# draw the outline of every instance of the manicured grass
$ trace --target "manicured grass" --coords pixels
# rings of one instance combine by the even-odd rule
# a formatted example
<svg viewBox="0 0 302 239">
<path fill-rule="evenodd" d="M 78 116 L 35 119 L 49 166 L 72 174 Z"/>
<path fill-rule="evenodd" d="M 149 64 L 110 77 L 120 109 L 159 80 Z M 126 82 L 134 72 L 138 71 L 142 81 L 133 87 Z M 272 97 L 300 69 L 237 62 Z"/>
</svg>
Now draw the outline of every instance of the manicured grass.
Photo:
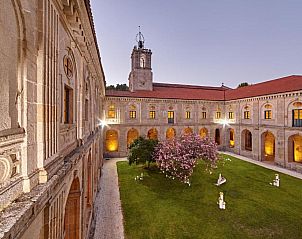
<svg viewBox="0 0 302 239">
<path fill-rule="evenodd" d="M 167 178 L 156 170 L 146 170 L 139 166 L 129 166 L 127 162 L 118 162 L 118 169 L 120 189 L 124 218 L 125 234 L 128 239 L 175 238 L 203 238 L 207 239 L 216 238 L 238 239 L 253 238 L 274 238 L 287 239 L 302 238 L 302 180 L 297 179 L 280 173 L 281 183 L 280 189 L 268 184 L 274 179 L 275 172 L 228 156 L 223 156 L 232 160 L 219 162 L 218 168 L 211 175 L 205 171 L 205 166 L 203 162 L 199 163 L 193 174 L 191 187 Z M 225 192 L 226 210 L 219 210 L 217 203 L 220 191 Z M 214 185 L 220 172 L 227 178 L 227 183 L 219 187 Z M 145 176 L 143 181 L 135 181 L 134 177 L 141 174 L 143 171 Z"/>
</svg>

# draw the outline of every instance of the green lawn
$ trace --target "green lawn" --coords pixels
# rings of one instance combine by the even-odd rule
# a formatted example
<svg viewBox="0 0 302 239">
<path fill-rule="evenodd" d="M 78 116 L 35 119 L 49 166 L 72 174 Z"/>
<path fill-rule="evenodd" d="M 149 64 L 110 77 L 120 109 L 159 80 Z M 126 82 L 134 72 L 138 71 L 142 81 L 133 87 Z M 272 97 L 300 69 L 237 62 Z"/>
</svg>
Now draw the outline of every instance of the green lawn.
<svg viewBox="0 0 302 239">
<path fill-rule="evenodd" d="M 253 238 L 278 238 L 283 239 L 302 238 L 302 181 L 280 173 L 281 183 L 280 189 L 268 184 L 274 179 L 275 172 L 228 156 L 223 156 L 231 159 L 231 161 L 225 161 L 224 167 L 221 161 L 212 175 L 205 171 L 205 165 L 200 161 L 193 174 L 191 187 L 183 184 L 178 181 L 169 179 L 162 174 L 155 170 L 151 171 L 145 170 L 140 166 L 129 166 L 127 162 L 118 162 L 118 168 L 119 180 L 126 238 L 130 239 L 169 238 L 203 238 L 207 239 L 216 238 L 238 239 Z M 220 191 L 225 192 L 226 210 L 219 210 L 217 203 Z M 227 178 L 227 183 L 219 187 L 214 185 L 220 172 Z M 134 180 L 135 176 L 139 175 L 143 171 L 145 175 L 144 180 L 138 182 Z"/>
</svg>

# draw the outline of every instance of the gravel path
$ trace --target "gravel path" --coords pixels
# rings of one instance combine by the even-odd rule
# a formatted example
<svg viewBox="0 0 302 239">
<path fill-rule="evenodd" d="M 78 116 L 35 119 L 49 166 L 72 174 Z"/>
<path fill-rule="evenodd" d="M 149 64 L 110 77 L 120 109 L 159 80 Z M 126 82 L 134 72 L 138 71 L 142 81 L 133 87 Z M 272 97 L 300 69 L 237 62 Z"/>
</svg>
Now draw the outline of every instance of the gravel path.
<svg viewBox="0 0 302 239">
<path fill-rule="evenodd" d="M 127 158 L 118 158 L 116 159 L 105 160 L 102 170 L 102 174 L 100 182 L 100 190 L 97 196 L 95 203 L 95 224 L 94 239 L 123 239 L 124 237 L 123 217 L 121 207 L 120 196 L 118 182 L 118 177 L 116 163 L 118 161 L 123 161 Z"/>
</svg>

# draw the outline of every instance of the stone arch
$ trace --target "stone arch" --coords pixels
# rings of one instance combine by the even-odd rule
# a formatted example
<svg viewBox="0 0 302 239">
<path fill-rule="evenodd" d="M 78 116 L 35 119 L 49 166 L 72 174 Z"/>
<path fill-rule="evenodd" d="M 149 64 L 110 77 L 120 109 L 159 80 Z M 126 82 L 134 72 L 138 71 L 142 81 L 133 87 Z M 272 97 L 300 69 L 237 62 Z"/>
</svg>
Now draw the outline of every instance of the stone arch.
<svg viewBox="0 0 302 239">
<path fill-rule="evenodd" d="M 228 130 L 229 134 L 229 147 L 232 148 L 235 146 L 235 132 L 233 128 L 231 128 Z"/>
<path fill-rule="evenodd" d="M 118 132 L 115 130 L 111 129 L 106 131 L 106 136 L 105 145 L 106 151 L 112 152 L 117 151 L 118 151 L 119 143 L 118 136 Z"/>
<path fill-rule="evenodd" d="M 302 163 L 302 136 L 298 134 L 297 134 L 290 136 L 288 139 L 288 160 L 289 162 L 293 162 Z"/>
<path fill-rule="evenodd" d="M 220 133 L 220 129 L 218 128 L 216 128 L 215 131 L 215 141 L 217 145 L 220 145 L 221 143 Z"/>
<path fill-rule="evenodd" d="M 158 132 L 156 128 L 152 128 L 148 131 L 147 136 L 149 139 L 158 140 Z"/>
<path fill-rule="evenodd" d="M 67 201 L 65 206 L 64 227 L 64 239 L 79 239 L 80 237 L 80 213 L 81 203 L 80 205 L 81 197 L 81 191 L 79 179 L 77 176 L 73 181 L 70 188 L 68 195 Z"/>
<path fill-rule="evenodd" d="M 252 133 L 247 129 L 246 129 L 242 131 L 241 136 L 241 147 L 243 150 L 252 151 Z"/>
<path fill-rule="evenodd" d="M 269 131 L 265 131 L 267 132 L 262 133 L 261 138 L 261 150 L 262 160 L 267 161 L 274 161 L 275 159 L 275 136 Z"/>
<path fill-rule="evenodd" d="M 23 82 L 22 78 L 23 70 L 23 48 L 25 35 L 22 12 L 16 0 L 12 0 L 8 1 L 0 1 L 0 32 L 4 33 L 1 38 L 1 42 L 5 42 L 5 47 L 1 48 L 0 53 L 1 64 L 0 67 L 0 77 L 1 81 L 0 94 L 0 131 L 20 127 L 22 123 L 22 118 L 21 105 L 23 101 L 19 99 L 23 98 Z"/>
<path fill-rule="evenodd" d="M 133 141 L 139 137 L 139 133 L 138 130 L 134 129 L 136 128 L 131 128 L 127 133 L 127 146 L 129 147 Z"/>
<path fill-rule="evenodd" d="M 193 134 L 193 129 L 191 127 L 188 127 L 184 128 L 183 132 L 185 135 L 192 134 Z"/>
<path fill-rule="evenodd" d="M 205 128 L 201 128 L 199 132 L 201 138 L 202 138 L 208 137 L 208 132 L 207 128 L 203 127 Z"/>
<path fill-rule="evenodd" d="M 167 129 L 166 134 L 166 139 L 172 139 L 176 137 L 176 130 L 173 128 L 171 127 Z"/>
</svg>

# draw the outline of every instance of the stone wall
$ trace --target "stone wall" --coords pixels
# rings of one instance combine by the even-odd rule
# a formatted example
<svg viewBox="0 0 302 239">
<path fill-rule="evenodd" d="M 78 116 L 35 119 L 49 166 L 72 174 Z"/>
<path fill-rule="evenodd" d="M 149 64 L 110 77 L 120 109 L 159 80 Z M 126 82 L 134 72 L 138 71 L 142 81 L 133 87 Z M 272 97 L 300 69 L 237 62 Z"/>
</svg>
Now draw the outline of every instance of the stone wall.
<svg viewBox="0 0 302 239">
<path fill-rule="evenodd" d="M 102 166 L 102 133 L 98 125 L 103 112 L 99 110 L 104 96 L 104 75 L 99 55 L 89 4 L 83 0 L 40 0 L 9 0 L 0 2 L 0 79 L 2 84 L 0 91 L 1 102 L 0 111 L 0 238 L 62 238 L 64 234 L 76 231 L 80 238 L 87 238 L 92 214 L 92 209 Z M 71 218 L 74 209 L 70 205 L 74 195 L 78 196 L 79 209 L 77 216 Z M 77 228 L 72 228 L 72 219 L 77 220 Z M 75 180 L 80 183 L 75 191 Z M 66 227 L 65 220 L 70 222 Z"/>
</svg>

